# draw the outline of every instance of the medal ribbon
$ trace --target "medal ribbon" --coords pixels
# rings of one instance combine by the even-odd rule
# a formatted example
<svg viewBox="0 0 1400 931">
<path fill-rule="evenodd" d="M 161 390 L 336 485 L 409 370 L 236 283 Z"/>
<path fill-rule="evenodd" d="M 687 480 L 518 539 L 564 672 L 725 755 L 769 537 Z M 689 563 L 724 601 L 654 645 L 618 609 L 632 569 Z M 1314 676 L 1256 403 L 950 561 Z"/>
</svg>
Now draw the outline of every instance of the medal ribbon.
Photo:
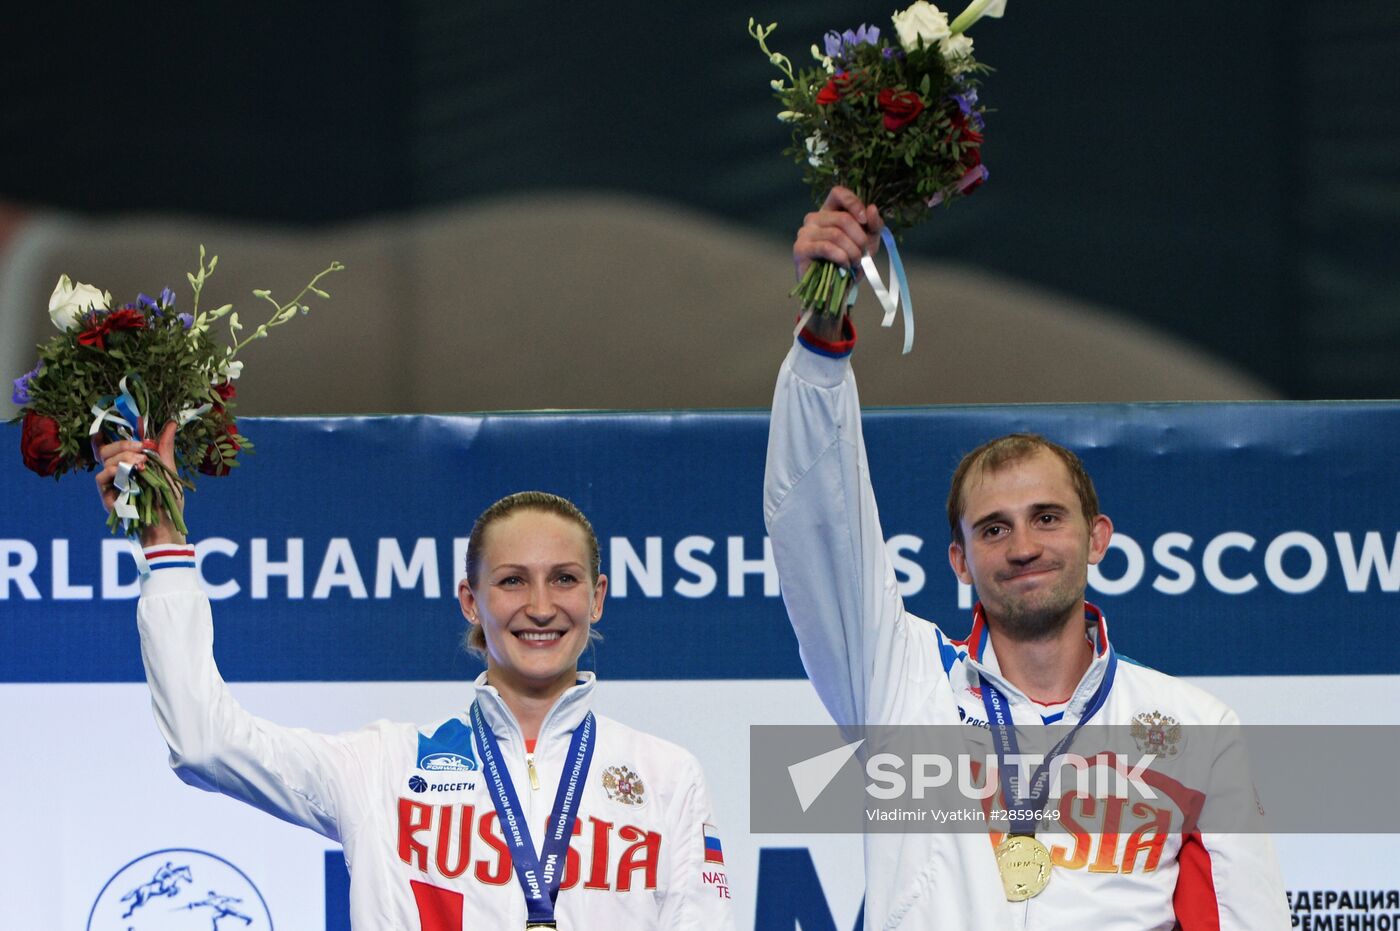
<svg viewBox="0 0 1400 931">
<path fill-rule="evenodd" d="M 1010 708 L 1005 695 L 985 677 L 981 678 L 982 698 L 996 749 L 1003 800 L 1008 810 L 1027 809 L 1028 815 L 1009 818 L 1008 835 L 1035 836 L 1036 820 L 1033 813 L 1043 811 L 1049 792 L 1049 775 L 1052 762 L 1066 752 L 1080 728 L 1090 720 L 1104 705 L 1115 677 L 1117 662 L 1116 654 L 1110 644 L 1103 678 L 1078 721 L 1052 749 L 1033 775 L 1028 792 L 1024 794 L 1014 791 L 1011 768 L 1005 765 L 1006 757 L 1019 754 L 1014 724 L 1011 719 Z"/>
<path fill-rule="evenodd" d="M 595 747 L 594 734 L 595 716 L 589 711 L 574 732 L 552 810 L 543 849 L 537 853 L 513 783 L 501 757 L 498 741 L 485 721 L 478 701 L 471 705 L 471 716 L 491 797 L 505 838 L 510 848 L 514 869 L 526 899 L 529 923 L 552 922 L 569 842 L 578 813 L 577 806 L 584 787 Z"/>
</svg>

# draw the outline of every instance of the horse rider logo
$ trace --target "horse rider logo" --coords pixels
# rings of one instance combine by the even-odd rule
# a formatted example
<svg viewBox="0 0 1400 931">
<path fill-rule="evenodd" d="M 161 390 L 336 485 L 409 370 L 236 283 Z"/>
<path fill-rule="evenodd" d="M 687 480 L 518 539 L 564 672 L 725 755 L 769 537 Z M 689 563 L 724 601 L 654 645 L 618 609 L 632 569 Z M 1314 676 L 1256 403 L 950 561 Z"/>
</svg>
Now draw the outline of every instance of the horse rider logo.
<svg viewBox="0 0 1400 931">
<path fill-rule="evenodd" d="M 247 875 L 227 860 L 203 851 L 183 848 L 158 850 L 131 861 L 108 880 L 93 905 L 87 924 L 88 931 L 107 931 L 118 928 L 124 931 L 272 931 L 272 920 L 262 896 Z"/>
<path fill-rule="evenodd" d="M 176 866 L 169 860 L 156 870 L 150 881 L 141 884 L 129 891 L 121 897 L 120 902 L 131 904 L 120 917 L 125 920 L 150 900 L 157 897 L 177 897 L 180 893 L 180 883 L 193 883 L 191 868 L 187 865 Z"/>
</svg>

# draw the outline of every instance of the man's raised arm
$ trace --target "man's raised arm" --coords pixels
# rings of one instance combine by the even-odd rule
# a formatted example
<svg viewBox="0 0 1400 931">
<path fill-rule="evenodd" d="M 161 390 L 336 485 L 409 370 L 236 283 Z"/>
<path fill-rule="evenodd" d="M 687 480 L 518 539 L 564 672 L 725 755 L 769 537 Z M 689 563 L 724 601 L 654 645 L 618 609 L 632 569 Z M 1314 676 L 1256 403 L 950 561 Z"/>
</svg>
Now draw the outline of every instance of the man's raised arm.
<svg viewBox="0 0 1400 931">
<path fill-rule="evenodd" d="M 853 327 L 845 317 L 816 318 L 805 327 L 783 364 L 775 390 L 765 476 L 765 519 L 772 541 L 785 604 L 800 645 L 804 665 L 822 701 L 839 725 L 895 721 L 898 703 L 928 700 L 930 691 L 949 689 L 930 640 L 938 635 L 930 624 L 908 622 L 887 553 L 866 462 L 857 390 L 848 358 L 855 340 Z M 819 211 L 808 214 L 793 246 L 799 277 L 808 262 L 820 257 L 850 268 L 878 244 L 881 224 L 876 207 L 862 204 L 851 192 L 837 187 Z"/>
</svg>

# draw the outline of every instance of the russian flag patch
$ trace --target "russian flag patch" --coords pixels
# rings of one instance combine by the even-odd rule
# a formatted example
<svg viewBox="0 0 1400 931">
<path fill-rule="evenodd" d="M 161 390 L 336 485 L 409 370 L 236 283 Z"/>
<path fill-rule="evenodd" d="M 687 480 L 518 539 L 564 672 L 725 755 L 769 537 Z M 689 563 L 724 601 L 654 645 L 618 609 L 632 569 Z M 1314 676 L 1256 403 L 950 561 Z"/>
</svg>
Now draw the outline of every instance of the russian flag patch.
<svg viewBox="0 0 1400 931">
<path fill-rule="evenodd" d="M 151 570 L 174 568 L 195 568 L 195 549 L 191 546 L 178 546 L 163 545 L 148 547 L 143 551 Z"/>
<path fill-rule="evenodd" d="M 705 822 L 703 826 L 704 850 L 704 862 L 723 865 L 724 862 L 721 843 L 714 825 Z"/>
</svg>

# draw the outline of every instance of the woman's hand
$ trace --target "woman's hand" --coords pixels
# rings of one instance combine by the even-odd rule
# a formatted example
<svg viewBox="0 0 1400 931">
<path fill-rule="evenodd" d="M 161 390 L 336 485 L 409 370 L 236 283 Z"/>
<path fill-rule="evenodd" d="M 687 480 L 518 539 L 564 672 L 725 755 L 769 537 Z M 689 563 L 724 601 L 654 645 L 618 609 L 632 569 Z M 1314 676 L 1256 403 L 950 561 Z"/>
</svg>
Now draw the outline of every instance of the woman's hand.
<svg viewBox="0 0 1400 931">
<path fill-rule="evenodd" d="M 96 473 L 96 482 L 103 505 L 108 512 L 112 510 L 121 492 L 115 485 L 119 467 L 123 464 L 130 464 L 135 472 L 147 469 L 147 457 L 153 453 L 167 466 L 171 475 L 175 474 L 174 445 L 177 425 L 172 421 L 167 423 L 156 441 L 145 441 L 122 440 L 106 444 L 97 449 L 102 468 Z M 186 542 L 185 536 L 178 529 L 168 512 L 162 507 L 160 511 L 161 519 L 157 525 L 144 528 L 141 534 L 142 546 L 166 544 L 182 544 Z M 177 481 L 174 485 L 174 496 L 183 511 L 183 498 L 182 489 Z"/>
</svg>

